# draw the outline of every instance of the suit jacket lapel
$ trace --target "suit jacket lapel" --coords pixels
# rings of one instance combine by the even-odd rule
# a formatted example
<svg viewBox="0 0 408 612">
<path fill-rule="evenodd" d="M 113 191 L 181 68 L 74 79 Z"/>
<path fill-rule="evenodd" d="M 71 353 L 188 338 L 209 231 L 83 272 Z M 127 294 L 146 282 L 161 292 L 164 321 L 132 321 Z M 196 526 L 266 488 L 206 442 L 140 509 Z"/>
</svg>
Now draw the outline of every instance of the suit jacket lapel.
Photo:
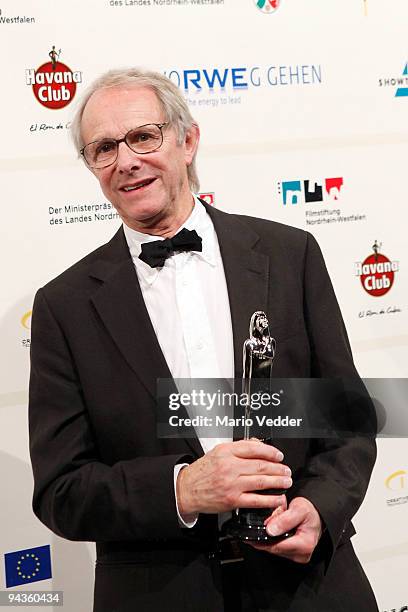
<svg viewBox="0 0 408 612">
<path fill-rule="evenodd" d="M 101 253 L 101 259 L 95 262 L 90 275 L 101 282 L 98 288 L 90 298 L 104 324 L 124 358 L 154 399 L 157 399 L 157 378 L 172 379 L 171 374 L 153 328 L 144 300 L 122 228 L 116 234 Z M 194 429 L 191 430 L 191 438 L 185 440 L 195 454 L 203 454 L 202 448 L 195 436 Z"/>
<path fill-rule="evenodd" d="M 237 217 L 222 212 L 205 204 L 208 213 L 212 220 L 217 234 L 226 277 L 230 306 L 233 330 L 235 378 L 242 378 L 242 366 L 243 342 L 249 337 L 249 324 L 252 314 L 258 310 L 263 310 L 268 313 L 268 305 L 267 301 L 269 280 L 269 261 L 268 257 L 256 251 L 256 246 L 259 240 L 258 234 L 240 221 Z"/>
<path fill-rule="evenodd" d="M 109 259 L 100 259 L 94 266 L 90 275 L 104 282 L 94 294 L 91 299 L 100 316 L 119 349 L 130 366 L 139 377 L 152 396 L 156 398 L 156 378 L 171 378 L 170 372 L 154 332 L 142 295 L 133 263 L 129 253 L 122 228 L 108 245 L 112 247 Z"/>
</svg>

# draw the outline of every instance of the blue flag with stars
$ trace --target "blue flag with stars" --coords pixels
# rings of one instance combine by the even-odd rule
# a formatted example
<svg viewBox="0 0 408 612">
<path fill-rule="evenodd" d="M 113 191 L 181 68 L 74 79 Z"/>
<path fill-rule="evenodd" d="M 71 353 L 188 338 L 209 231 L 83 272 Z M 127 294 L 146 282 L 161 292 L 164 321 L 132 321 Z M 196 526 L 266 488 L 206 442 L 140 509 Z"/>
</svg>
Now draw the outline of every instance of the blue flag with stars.
<svg viewBox="0 0 408 612">
<path fill-rule="evenodd" d="M 6 587 L 8 588 L 48 579 L 52 578 L 51 566 L 50 545 L 46 545 L 39 547 L 23 550 L 7 553 L 4 555 L 5 561 Z"/>
</svg>

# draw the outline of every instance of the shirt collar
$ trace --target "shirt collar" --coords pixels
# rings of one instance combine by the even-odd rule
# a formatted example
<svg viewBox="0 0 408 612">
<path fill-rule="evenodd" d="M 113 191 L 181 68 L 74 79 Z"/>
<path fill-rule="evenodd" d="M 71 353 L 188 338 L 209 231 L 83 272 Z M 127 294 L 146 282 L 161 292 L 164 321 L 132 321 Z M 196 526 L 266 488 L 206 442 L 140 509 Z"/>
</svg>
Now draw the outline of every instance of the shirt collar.
<svg viewBox="0 0 408 612">
<path fill-rule="evenodd" d="M 203 205 L 197 197 L 193 193 L 194 206 L 190 215 L 183 225 L 178 228 L 175 234 L 184 228 L 191 230 L 195 229 L 202 240 L 202 252 L 190 252 L 189 254 L 195 257 L 199 257 L 212 266 L 216 266 L 215 243 L 215 231 L 212 222 Z M 151 285 L 157 277 L 161 270 L 160 268 L 152 268 L 147 264 L 139 259 L 142 243 L 151 242 L 164 239 L 164 238 L 140 232 L 132 229 L 123 223 L 123 229 L 130 253 L 135 264 L 140 282 L 146 286 Z M 164 268 L 167 265 L 169 260 L 166 260 Z"/>
</svg>

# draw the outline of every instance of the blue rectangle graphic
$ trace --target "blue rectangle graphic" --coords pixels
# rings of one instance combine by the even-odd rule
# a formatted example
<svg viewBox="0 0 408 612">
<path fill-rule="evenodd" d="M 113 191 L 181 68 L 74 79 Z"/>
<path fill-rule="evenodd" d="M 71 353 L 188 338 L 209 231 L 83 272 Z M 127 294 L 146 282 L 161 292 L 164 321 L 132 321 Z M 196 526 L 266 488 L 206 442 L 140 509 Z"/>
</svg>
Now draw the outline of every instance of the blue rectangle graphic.
<svg viewBox="0 0 408 612">
<path fill-rule="evenodd" d="M 8 588 L 48 579 L 52 578 L 51 565 L 50 545 L 47 545 L 8 553 L 4 554 L 5 562 L 6 587 Z"/>
</svg>

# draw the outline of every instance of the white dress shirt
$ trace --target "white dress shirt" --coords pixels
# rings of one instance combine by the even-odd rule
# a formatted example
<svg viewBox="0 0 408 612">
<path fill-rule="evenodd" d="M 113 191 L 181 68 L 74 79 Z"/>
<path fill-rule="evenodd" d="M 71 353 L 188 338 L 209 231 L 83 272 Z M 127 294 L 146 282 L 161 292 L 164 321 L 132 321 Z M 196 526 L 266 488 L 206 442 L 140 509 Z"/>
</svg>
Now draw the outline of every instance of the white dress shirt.
<svg viewBox="0 0 408 612">
<path fill-rule="evenodd" d="M 142 243 L 160 240 L 164 238 L 138 232 L 124 225 L 125 235 L 136 270 L 144 300 L 159 343 L 173 378 L 232 378 L 234 373 L 232 327 L 226 281 L 217 238 L 212 222 L 201 203 L 195 198 L 195 205 L 189 218 L 176 232 L 184 228 L 195 229 L 202 240 L 202 252 L 179 252 L 168 258 L 162 268 L 152 268 L 139 258 Z"/>
<path fill-rule="evenodd" d="M 194 196 L 194 208 L 188 219 L 175 233 L 184 228 L 195 230 L 202 239 L 202 252 L 179 252 L 168 258 L 162 268 L 152 268 L 139 258 L 142 243 L 160 240 L 164 238 L 135 231 L 124 224 L 124 233 L 136 270 L 144 300 L 157 338 L 173 378 L 216 378 L 233 379 L 234 372 L 233 334 L 226 280 L 216 232 L 210 218 L 201 202 Z M 231 438 L 199 438 L 205 453 L 220 442 L 231 441 Z M 175 466 L 174 477 L 175 483 L 179 471 L 185 464 Z M 185 523 L 179 515 L 182 525 L 190 527 L 196 523 Z"/>
</svg>

